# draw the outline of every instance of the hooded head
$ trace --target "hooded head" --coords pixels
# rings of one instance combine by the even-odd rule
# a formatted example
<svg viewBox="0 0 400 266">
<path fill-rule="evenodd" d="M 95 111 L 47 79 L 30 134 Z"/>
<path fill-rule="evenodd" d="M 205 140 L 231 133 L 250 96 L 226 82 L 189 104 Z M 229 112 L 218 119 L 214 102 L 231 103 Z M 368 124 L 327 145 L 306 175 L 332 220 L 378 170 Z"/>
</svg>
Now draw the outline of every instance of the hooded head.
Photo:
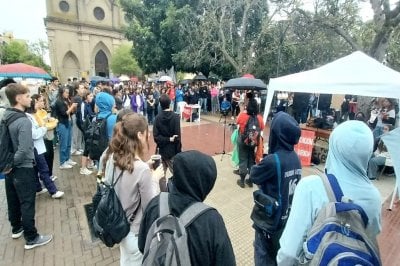
<svg viewBox="0 0 400 266">
<path fill-rule="evenodd" d="M 271 126 L 269 140 L 269 154 L 275 153 L 276 151 L 281 149 L 288 151 L 294 151 L 294 145 L 298 143 L 301 134 L 301 130 L 296 120 L 285 112 L 278 112 L 274 117 L 272 121 Z"/>
<path fill-rule="evenodd" d="M 354 121 L 347 121 L 339 125 L 331 134 L 329 140 L 329 148 L 326 166 L 327 173 L 333 174 L 338 178 L 357 176 L 367 179 L 367 173 L 368 163 L 373 151 L 373 136 L 371 131 L 365 123 L 353 120 Z"/>
<path fill-rule="evenodd" d="M 174 157 L 173 168 L 173 183 L 176 190 L 181 193 L 189 196 L 197 201 L 202 202 L 211 191 L 215 183 L 217 175 L 217 171 L 215 162 L 213 158 L 198 151 L 193 150 L 179 153 Z"/>
<path fill-rule="evenodd" d="M 104 92 L 101 92 L 96 95 L 96 99 L 95 103 L 98 108 L 100 114 L 103 113 L 110 113 L 115 104 L 115 100 L 113 96 L 108 93 Z"/>
</svg>

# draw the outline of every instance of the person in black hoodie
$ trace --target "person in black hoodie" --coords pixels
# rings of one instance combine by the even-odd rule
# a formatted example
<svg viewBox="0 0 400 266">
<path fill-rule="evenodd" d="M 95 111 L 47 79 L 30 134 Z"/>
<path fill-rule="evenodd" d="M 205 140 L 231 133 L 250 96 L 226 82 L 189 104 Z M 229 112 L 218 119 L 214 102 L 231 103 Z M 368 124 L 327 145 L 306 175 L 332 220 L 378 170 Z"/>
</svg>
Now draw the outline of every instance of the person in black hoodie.
<svg viewBox="0 0 400 266">
<path fill-rule="evenodd" d="M 181 139 L 180 120 L 180 116 L 174 113 L 170 108 L 170 103 L 171 101 L 167 94 L 162 94 L 159 101 L 162 111 L 162 112 L 157 115 L 154 121 L 153 128 L 153 134 L 154 140 L 157 145 L 158 152 L 161 156 L 164 169 L 164 176 L 161 180 L 160 185 L 161 192 L 166 190 L 165 183 L 166 182 L 165 175 L 168 166 L 172 170 L 172 160 L 175 155 L 181 151 Z"/>
<path fill-rule="evenodd" d="M 254 259 L 255 265 L 276 265 L 276 256 L 279 249 L 279 240 L 284 228 L 289 215 L 290 209 L 295 188 L 301 177 L 301 164 L 298 156 L 294 150 L 294 145 L 298 143 L 301 133 L 300 127 L 294 118 L 284 112 L 278 112 L 274 117 L 271 124 L 268 155 L 263 158 L 260 164 L 253 166 L 250 173 L 250 181 L 259 186 L 264 193 L 278 199 L 278 180 L 280 180 L 281 208 L 275 215 L 280 215 L 278 222 L 278 229 L 274 232 L 267 232 L 262 230 L 253 224 L 255 230 L 254 253 Z M 274 154 L 277 154 L 280 162 L 281 175 L 278 179 L 276 160 Z"/>
<path fill-rule="evenodd" d="M 203 202 L 212 189 L 215 183 L 217 175 L 217 170 L 215 162 L 213 158 L 198 151 L 186 151 L 176 155 L 173 164 L 172 190 L 169 194 L 169 204 L 172 215 L 179 217 L 183 211 L 196 202 Z M 236 265 L 235 258 L 230 240 L 222 217 L 216 209 L 209 209 L 194 220 L 186 229 L 188 237 L 188 247 L 192 266 L 201 265 Z M 152 224 L 159 216 L 159 196 L 155 196 L 149 203 L 143 215 L 139 231 L 138 241 L 139 249 L 143 254 L 144 251 L 147 234 Z"/>
</svg>

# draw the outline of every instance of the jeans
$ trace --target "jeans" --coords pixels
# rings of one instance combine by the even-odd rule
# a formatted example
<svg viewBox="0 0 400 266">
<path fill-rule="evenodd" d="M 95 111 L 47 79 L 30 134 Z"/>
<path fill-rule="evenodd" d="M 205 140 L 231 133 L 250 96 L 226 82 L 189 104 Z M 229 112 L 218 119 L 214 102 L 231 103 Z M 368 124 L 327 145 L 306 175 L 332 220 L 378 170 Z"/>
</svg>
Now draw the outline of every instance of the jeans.
<svg viewBox="0 0 400 266">
<path fill-rule="evenodd" d="M 377 156 L 376 157 L 372 157 L 369 161 L 368 166 L 368 175 L 369 179 L 376 179 L 378 175 L 379 167 L 385 165 L 386 159 L 385 157 Z"/>
<path fill-rule="evenodd" d="M 198 103 L 200 106 L 202 110 L 202 112 L 207 112 L 207 98 L 199 98 L 199 103 Z"/>
<path fill-rule="evenodd" d="M 267 233 L 263 233 L 256 230 L 255 232 L 254 251 L 254 260 L 255 266 L 277 265 L 276 260 L 277 253 L 279 249 L 279 240 L 283 230 L 280 231 L 272 235 Z"/>
<path fill-rule="evenodd" d="M 120 265 L 123 266 L 138 266 L 142 265 L 142 262 L 143 256 L 138 247 L 138 238 L 136 234 L 132 232 L 129 232 L 127 236 L 121 241 L 120 246 Z"/>
<path fill-rule="evenodd" d="M 21 227 L 24 229 L 24 237 L 27 242 L 32 241 L 38 236 L 37 230 L 35 226 L 35 199 L 36 195 L 35 186 L 35 175 L 33 167 L 31 168 L 14 168 L 10 173 L 6 175 L 5 184 L 6 194 L 8 209 L 8 216 L 13 232 L 17 232 Z"/>
<path fill-rule="evenodd" d="M 50 194 L 52 195 L 56 193 L 57 189 L 54 183 L 51 179 L 49 172 L 49 170 L 44 154 L 38 154 L 36 149 L 34 149 L 35 160 L 36 162 L 35 171 L 36 177 L 40 176 L 40 178 Z M 37 183 L 36 187 L 36 191 L 40 191 L 41 190 L 41 186 L 39 181 L 37 177 L 36 180 Z"/>
<path fill-rule="evenodd" d="M 67 126 L 62 123 L 59 123 L 57 127 L 57 131 L 60 139 L 59 142 L 60 143 L 59 150 L 60 165 L 61 165 L 70 159 L 71 145 L 72 134 L 72 130 L 71 123 Z"/>
<path fill-rule="evenodd" d="M 78 127 L 76 123 L 76 117 L 74 114 L 72 117 L 72 151 L 84 150 L 83 149 L 83 134 L 81 130 Z"/>
</svg>

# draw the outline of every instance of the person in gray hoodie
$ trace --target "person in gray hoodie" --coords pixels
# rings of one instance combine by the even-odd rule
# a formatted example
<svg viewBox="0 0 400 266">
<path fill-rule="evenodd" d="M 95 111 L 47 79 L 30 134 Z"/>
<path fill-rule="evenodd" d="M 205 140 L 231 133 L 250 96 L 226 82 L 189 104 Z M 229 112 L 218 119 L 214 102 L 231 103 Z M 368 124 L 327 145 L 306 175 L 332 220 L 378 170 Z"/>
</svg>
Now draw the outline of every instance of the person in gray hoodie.
<svg viewBox="0 0 400 266">
<path fill-rule="evenodd" d="M 7 171 L 5 183 L 8 208 L 8 216 L 12 229 L 12 239 L 20 238 L 23 234 L 26 241 L 24 249 L 30 249 L 47 244 L 52 240 L 52 235 L 39 235 L 35 226 L 35 201 L 36 191 L 35 174 L 33 166 L 34 158 L 32 131 L 32 124 L 23 111 L 31 105 L 31 99 L 28 88 L 20 84 L 13 83 L 6 86 L 5 92 L 11 107 L 4 112 L 3 120 L 7 121 L 15 116 L 20 117 L 11 123 L 8 128 L 10 133 L 11 141 L 15 154 L 13 160 L 12 169 Z"/>
</svg>

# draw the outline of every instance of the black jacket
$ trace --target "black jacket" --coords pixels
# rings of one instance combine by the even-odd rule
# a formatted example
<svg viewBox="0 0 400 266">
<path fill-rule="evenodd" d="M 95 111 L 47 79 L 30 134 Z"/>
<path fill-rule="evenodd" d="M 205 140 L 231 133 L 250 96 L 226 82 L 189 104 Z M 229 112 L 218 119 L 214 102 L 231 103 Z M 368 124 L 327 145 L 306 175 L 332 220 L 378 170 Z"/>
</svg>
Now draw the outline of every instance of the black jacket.
<svg viewBox="0 0 400 266">
<path fill-rule="evenodd" d="M 175 157 L 173 167 L 174 171 L 172 180 L 173 188 L 169 195 L 169 204 L 173 215 L 179 216 L 187 207 L 196 202 L 202 202 L 213 188 L 217 174 L 216 166 L 214 160 L 209 156 L 196 151 L 187 151 L 179 154 Z M 215 265 L 235 265 L 235 259 L 232 247 L 223 219 L 216 209 L 212 209 L 205 212 L 201 215 L 191 224 L 187 227 L 188 243 L 189 252 L 192 265 L 197 265 L 201 266 L 206 265 L 210 266 Z M 139 232 L 138 240 L 139 250 L 143 253 L 144 251 L 147 233 L 152 224 L 159 216 L 159 195 L 151 200 L 146 209 L 143 216 Z"/>
<path fill-rule="evenodd" d="M 154 140 L 157 145 L 159 152 L 163 159 L 170 159 L 176 155 L 177 153 L 181 152 L 181 143 L 180 120 L 180 116 L 171 111 L 163 111 L 157 115 L 154 122 L 153 131 Z M 178 135 L 174 142 L 170 142 L 170 137 L 175 136 L 173 135 Z"/>
<path fill-rule="evenodd" d="M 260 164 L 252 166 L 250 176 L 250 180 L 254 183 L 260 186 L 264 193 L 274 197 L 278 199 L 278 178 L 277 174 L 276 161 L 274 157 L 275 152 L 278 156 L 280 161 L 281 175 L 281 190 L 282 208 L 281 225 L 283 226 L 287 220 L 290 210 L 291 203 L 293 198 L 295 188 L 301 177 L 301 164 L 298 156 L 294 150 L 294 145 L 298 143 L 300 137 L 301 131 L 297 122 L 290 116 L 287 113 L 279 112 L 274 117 L 272 121 L 269 140 L 269 154 L 263 158 Z"/>
</svg>

